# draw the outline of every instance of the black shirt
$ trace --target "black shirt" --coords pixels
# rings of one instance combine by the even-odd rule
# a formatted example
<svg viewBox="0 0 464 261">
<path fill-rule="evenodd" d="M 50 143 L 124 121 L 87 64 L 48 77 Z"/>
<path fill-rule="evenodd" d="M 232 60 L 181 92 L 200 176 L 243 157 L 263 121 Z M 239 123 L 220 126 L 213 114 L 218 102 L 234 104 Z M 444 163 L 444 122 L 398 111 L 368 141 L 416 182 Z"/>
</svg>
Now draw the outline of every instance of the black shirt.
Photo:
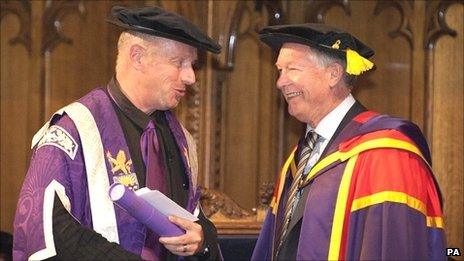
<svg viewBox="0 0 464 261">
<path fill-rule="evenodd" d="M 112 98 L 113 104 L 125 136 L 126 141 L 128 145 L 132 160 L 140 187 L 144 187 L 146 183 L 146 168 L 143 162 L 140 145 L 140 139 L 144 129 L 148 124 L 150 120 L 154 121 L 155 127 L 163 157 L 167 188 L 167 196 L 181 206 L 186 207 L 188 199 L 188 193 L 189 183 L 176 141 L 169 127 L 164 111 L 156 111 L 149 115 L 146 114 L 133 105 L 122 92 L 116 80 L 112 79 L 108 85 L 108 90 Z"/>
<path fill-rule="evenodd" d="M 108 85 L 107 91 L 111 98 L 116 113 L 122 128 L 130 153 L 140 187 L 144 187 L 146 182 L 145 167 L 142 157 L 140 146 L 140 138 L 150 119 L 154 121 L 157 134 L 164 161 L 168 196 L 178 204 L 185 207 L 188 200 L 189 183 L 176 141 L 171 131 L 164 111 L 156 111 L 149 115 L 145 114 L 131 103 L 121 90 L 116 80 L 112 79 Z M 109 242 L 99 234 L 80 225 L 66 210 L 56 195 L 53 213 L 53 232 L 57 255 L 51 258 L 55 260 L 87 259 L 91 260 L 102 259 L 111 260 L 115 259 L 128 260 L 141 260 L 139 256 L 127 251 L 117 244 Z M 208 246 L 209 252 L 207 256 L 196 256 L 186 257 L 190 260 L 219 259 L 219 250 L 217 246 L 216 229 L 200 210 L 198 223 L 202 226 L 204 237 L 204 248 Z M 166 260 L 176 260 L 177 256 L 167 251 Z"/>
</svg>

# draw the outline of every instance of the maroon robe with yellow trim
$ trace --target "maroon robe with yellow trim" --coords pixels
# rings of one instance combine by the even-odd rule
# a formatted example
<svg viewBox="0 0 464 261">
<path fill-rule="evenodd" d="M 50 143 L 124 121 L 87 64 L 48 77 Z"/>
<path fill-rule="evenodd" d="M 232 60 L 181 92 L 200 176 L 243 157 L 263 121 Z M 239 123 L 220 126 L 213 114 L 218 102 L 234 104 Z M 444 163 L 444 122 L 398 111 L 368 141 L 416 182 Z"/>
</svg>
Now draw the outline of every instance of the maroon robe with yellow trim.
<svg viewBox="0 0 464 261">
<path fill-rule="evenodd" d="M 426 142 L 417 126 L 407 121 L 369 112 L 365 112 L 358 115 L 337 135 L 328 151 L 311 170 L 306 177 L 302 191 L 303 209 L 300 214 L 294 213 L 289 229 L 293 228 L 297 222 L 301 222 L 301 228 L 297 238 L 292 238 L 297 245 L 296 260 L 321 260 L 352 259 L 358 260 L 403 259 L 428 260 L 446 259 L 444 251 L 445 241 L 442 213 L 439 190 L 430 167 L 430 156 Z M 295 170 L 294 150 L 283 167 L 276 191 L 253 254 L 252 260 L 272 260 L 276 228 L 282 225 L 283 208 L 292 179 L 292 174 Z"/>
</svg>

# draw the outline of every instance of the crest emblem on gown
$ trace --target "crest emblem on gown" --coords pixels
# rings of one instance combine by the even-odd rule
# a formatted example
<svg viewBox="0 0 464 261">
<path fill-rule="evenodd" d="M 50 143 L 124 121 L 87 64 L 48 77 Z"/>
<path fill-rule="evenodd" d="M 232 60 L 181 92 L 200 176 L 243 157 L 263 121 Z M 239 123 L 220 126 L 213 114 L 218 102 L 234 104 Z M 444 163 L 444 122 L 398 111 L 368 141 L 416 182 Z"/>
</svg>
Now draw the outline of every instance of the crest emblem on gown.
<svg viewBox="0 0 464 261">
<path fill-rule="evenodd" d="M 63 128 L 54 124 L 53 126 L 49 127 L 48 129 L 38 144 L 37 149 L 43 146 L 48 145 L 54 146 L 60 149 L 65 152 L 73 161 L 77 153 L 78 145 L 72 136 Z"/>
<path fill-rule="evenodd" d="M 120 183 L 129 188 L 136 191 L 139 187 L 138 179 L 135 173 L 131 171 L 132 167 L 132 159 L 127 159 L 126 154 L 122 149 L 118 151 L 115 157 L 113 157 L 112 153 L 108 150 L 106 154 L 107 159 L 110 164 L 111 168 L 111 172 L 113 173 L 113 181 Z"/>
</svg>

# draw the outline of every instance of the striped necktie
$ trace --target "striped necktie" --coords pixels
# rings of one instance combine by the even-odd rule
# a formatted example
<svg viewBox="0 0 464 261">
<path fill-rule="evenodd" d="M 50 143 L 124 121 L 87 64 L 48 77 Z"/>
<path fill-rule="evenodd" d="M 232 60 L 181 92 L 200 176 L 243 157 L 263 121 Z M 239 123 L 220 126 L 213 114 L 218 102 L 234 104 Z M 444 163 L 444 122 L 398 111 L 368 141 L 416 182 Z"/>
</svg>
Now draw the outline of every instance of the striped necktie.
<svg viewBox="0 0 464 261">
<path fill-rule="evenodd" d="M 298 185 L 304 173 L 305 166 L 309 159 L 314 147 L 318 137 L 318 134 L 312 130 L 307 133 L 305 138 L 300 151 L 300 155 L 297 167 L 297 171 L 295 175 L 290 188 L 288 191 L 288 197 L 285 205 L 284 212 L 284 220 L 280 230 L 276 235 L 276 245 L 274 258 L 275 256 L 276 258 L 281 247 L 287 233 L 288 226 L 290 222 L 295 203 L 297 202 L 296 197 L 298 190 Z"/>
</svg>

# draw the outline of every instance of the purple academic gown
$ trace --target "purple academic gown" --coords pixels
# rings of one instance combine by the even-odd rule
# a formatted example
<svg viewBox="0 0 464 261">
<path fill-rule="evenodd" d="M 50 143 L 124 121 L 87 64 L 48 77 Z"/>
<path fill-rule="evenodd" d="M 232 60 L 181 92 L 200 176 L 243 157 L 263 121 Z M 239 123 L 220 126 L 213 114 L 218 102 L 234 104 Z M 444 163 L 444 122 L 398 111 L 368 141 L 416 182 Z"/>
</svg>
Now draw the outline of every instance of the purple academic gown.
<svg viewBox="0 0 464 261">
<path fill-rule="evenodd" d="M 342 233 L 340 248 L 335 259 L 362 260 L 394 260 L 398 259 L 423 260 L 445 260 L 445 237 L 443 228 L 425 224 L 425 215 L 405 204 L 400 204 L 386 201 L 356 210 L 349 209 L 342 213 L 346 222 L 337 227 Z M 302 190 L 309 190 L 306 202 L 302 203 L 303 207 L 301 217 L 302 221 L 299 238 L 291 238 L 298 241 L 296 260 L 324 260 L 331 259 L 329 252 L 333 234 L 333 225 L 337 200 L 341 186 L 342 175 L 347 167 L 347 161 L 338 160 L 323 168 L 314 175 L 312 181 Z M 345 141 L 360 140 L 363 135 L 393 131 L 397 131 L 398 136 L 409 138 L 422 154 L 425 161 L 430 162 L 430 155 L 426 142 L 419 129 L 414 125 L 407 121 L 383 115 L 375 115 L 367 119 L 353 120 L 334 138 L 334 142 L 320 160 L 338 150 Z M 271 260 L 273 255 L 273 246 L 275 238 L 275 231 L 279 231 L 283 218 L 283 211 L 291 181 L 291 166 L 287 171 L 283 170 L 281 181 L 284 181 L 282 192 L 274 196 L 279 198 L 277 212 L 274 205 L 268 212 L 253 253 L 252 260 Z M 353 172 L 353 177 L 348 191 L 354 191 L 350 202 L 350 193 L 347 202 L 351 204 L 359 191 L 372 189 L 368 186 L 377 182 L 365 178 L 372 174 L 376 180 L 383 177 L 376 177 L 372 170 L 370 161 L 358 161 Z M 428 204 L 436 204 L 438 211 L 436 219 L 442 220 L 439 198 L 439 193 L 437 184 L 430 172 L 426 183 L 421 184 L 425 187 L 429 187 L 432 192 Z M 423 165 L 422 159 L 401 150 L 383 149 L 384 152 L 403 154 L 408 160 L 413 159 Z M 358 160 L 374 153 L 382 153 L 382 149 L 372 149 L 359 154 Z M 389 170 L 391 162 L 386 158 L 375 156 L 383 165 L 383 169 Z M 404 174 L 409 174 L 409 170 L 400 168 L 400 172 L 394 175 L 400 177 Z M 403 182 L 409 178 L 404 177 L 392 182 Z M 416 187 L 414 183 L 410 182 L 405 186 Z M 388 176 L 382 179 L 392 181 Z M 395 186 L 385 183 L 385 187 Z M 438 195 L 433 193 L 438 191 Z"/>
<path fill-rule="evenodd" d="M 35 253 L 39 252 L 34 258 L 47 258 L 55 255 L 51 217 L 52 217 L 54 194 L 57 193 L 64 205 L 76 220 L 85 227 L 93 229 L 96 222 L 92 220 L 91 201 L 81 138 L 72 119 L 65 113 L 61 115 L 54 115 L 47 133 L 35 147 L 27 174 L 20 193 L 14 224 L 14 232 L 13 255 L 14 260 L 23 260 L 28 259 Z M 104 90 L 96 89 L 77 101 L 88 108 L 95 120 L 103 148 L 100 159 L 104 161 L 103 168 L 107 172 L 102 174 L 108 178 L 106 182 L 110 185 L 116 181 L 134 189 L 138 188 L 138 182 L 132 165 L 131 156 L 122 130 L 110 99 Z M 110 205 L 114 210 L 108 211 L 108 221 L 114 215 L 116 227 L 107 227 L 99 221 L 101 227 L 98 232 L 104 236 L 110 241 L 118 243 L 125 249 L 135 254 L 140 255 L 145 242 L 146 227 L 116 205 Z M 185 208 L 192 213 L 198 204 L 199 196 L 198 189 L 193 187 L 192 173 L 189 165 L 187 140 L 180 124 L 170 112 L 166 112 L 167 120 L 177 142 L 189 181 L 188 204 Z M 99 197 L 109 197 L 105 187 L 95 195 Z M 99 211 L 98 206 L 94 206 L 94 212 Z"/>
</svg>

